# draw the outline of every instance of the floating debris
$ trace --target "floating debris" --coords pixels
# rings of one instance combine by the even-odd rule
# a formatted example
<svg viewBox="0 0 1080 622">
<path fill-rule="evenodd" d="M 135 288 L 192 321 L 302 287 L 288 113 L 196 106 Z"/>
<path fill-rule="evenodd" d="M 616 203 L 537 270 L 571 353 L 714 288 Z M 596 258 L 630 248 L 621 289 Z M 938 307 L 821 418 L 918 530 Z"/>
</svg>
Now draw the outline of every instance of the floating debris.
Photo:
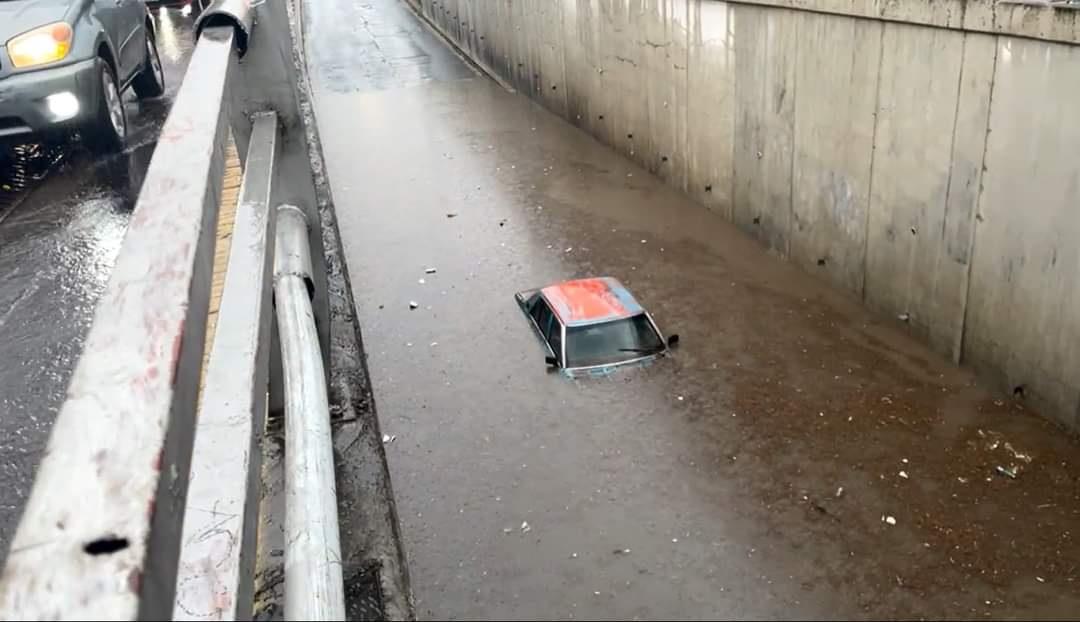
<svg viewBox="0 0 1080 622">
<path fill-rule="evenodd" d="M 396 439 L 396 435 L 392 435 L 384 434 L 382 439 L 384 444 L 388 444 L 394 442 Z"/>
<path fill-rule="evenodd" d="M 414 301 L 409 301 L 409 306 L 410 310 L 414 310 L 418 308 L 420 304 Z"/>
<path fill-rule="evenodd" d="M 1041 583 L 1045 583 L 1045 579 L 1039 576 L 1036 576 L 1036 580 Z"/>
<path fill-rule="evenodd" d="M 572 559 L 576 559 L 578 558 L 578 554 L 575 552 L 570 554 L 570 558 Z"/>
<path fill-rule="evenodd" d="M 910 479 L 906 471 L 901 470 L 898 474 L 900 478 L 906 479 Z"/>
<path fill-rule="evenodd" d="M 430 267 L 425 269 L 425 273 L 428 274 L 435 274 L 437 271 L 437 269 L 433 267 Z"/>
<path fill-rule="evenodd" d="M 678 538 L 672 538 L 672 543 L 678 543 Z"/>
<path fill-rule="evenodd" d="M 1011 479 L 1016 479 L 1018 475 L 1017 467 L 1011 466 L 1007 468 L 999 465 L 994 470 L 999 474 L 1008 477 Z"/>
<path fill-rule="evenodd" d="M 520 530 L 523 534 L 526 533 L 530 532 L 532 528 L 531 527 L 527 522 L 528 521 L 523 521 L 521 525 Z"/>
<path fill-rule="evenodd" d="M 449 220 L 458 216 L 458 213 L 456 212 L 450 212 L 446 214 L 446 216 Z"/>
<path fill-rule="evenodd" d="M 904 322 L 908 322 L 910 319 L 910 314 L 906 313 L 902 313 L 897 316 L 900 321 Z"/>
<path fill-rule="evenodd" d="M 897 523 L 896 519 L 892 516 L 888 516 L 884 516 L 882 517 L 882 521 L 890 525 L 891 526 L 895 526 Z"/>
<path fill-rule="evenodd" d="M 684 401 L 684 397 L 680 395 L 678 397 L 677 395 L 677 400 L 680 401 Z"/>
<path fill-rule="evenodd" d="M 835 495 L 836 498 L 840 498 L 843 494 L 844 492 L 844 488 L 845 487 L 841 486 L 837 488 Z"/>
<path fill-rule="evenodd" d="M 425 284 L 426 282 L 424 278 L 420 278 L 419 280 L 418 278 L 418 283 L 421 284 Z"/>
<path fill-rule="evenodd" d="M 612 554 L 619 555 L 627 555 L 631 553 L 631 549 L 627 548 L 623 549 L 615 549 Z"/>
</svg>

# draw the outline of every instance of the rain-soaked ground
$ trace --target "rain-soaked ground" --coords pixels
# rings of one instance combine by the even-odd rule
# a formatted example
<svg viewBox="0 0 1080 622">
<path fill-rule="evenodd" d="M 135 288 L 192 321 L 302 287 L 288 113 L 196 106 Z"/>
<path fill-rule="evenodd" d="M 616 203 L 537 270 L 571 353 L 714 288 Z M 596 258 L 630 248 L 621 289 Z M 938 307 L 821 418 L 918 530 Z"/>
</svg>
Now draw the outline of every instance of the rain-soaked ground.
<svg viewBox="0 0 1080 622">
<path fill-rule="evenodd" d="M 136 198 L 173 95 L 181 82 L 192 47 L 191 18 L 171 9 L 154 12 L 158 27 L 158 48 L 165 72 L 167 92 L 163 98 L 139 104 L 130 92 L 125 95 L 129 126 L 128 147 L 122 155 L 96 161 L 79 142 L 17 147 L 13 165 L 0 167 L 0 349 L 0 529 L 0 559 L 5 557 L 38 462 L 76 362 L 97 301 L 112 268 Z"/>
<path fill-rule="evenodd" d="M 1012 399 L 984 390 L 971 375 L 908 339 L 894 324 L 769 254 L 724 222 L 573 127 L 462 65 L 395 0 L 309 2 L 305 15 L 317 117 L 361 325 L 419 614 L 423 618 L 1072 618 L 1080 614 L 1080 485 L 1076 463 L 1080 442 Z M 516 291 L 589 274 L 623 279 L 667 332 L 681 333 L 682 349 L 649 368 L 591 380 L 572 380 L 545 370 L 543 350 L 513 299 Z"/>
</svg>

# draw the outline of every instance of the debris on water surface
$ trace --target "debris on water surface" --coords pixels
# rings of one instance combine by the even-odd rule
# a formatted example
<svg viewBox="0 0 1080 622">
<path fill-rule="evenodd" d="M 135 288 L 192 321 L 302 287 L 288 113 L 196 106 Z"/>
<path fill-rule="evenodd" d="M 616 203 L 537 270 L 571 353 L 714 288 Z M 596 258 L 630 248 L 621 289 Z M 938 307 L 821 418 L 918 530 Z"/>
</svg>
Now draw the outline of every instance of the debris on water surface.
<svg viewBox="0 0 1080 622">
<path fill-rule="evenodd" d="M 1018 474 L 1016 466 L 1012 466 L 1007 468 L 999 465 L 994 470 L 999 474 L 1008 477 L 1011 479 L 1016 479 Z"/>
<path fill-rule="evenodd" d="M 896 519 L 892 516 L 891 515 L 889 516 L 884 516 L 882 517 L 882 521 L 894 527 L 897 523 Z"/>
<path fill-rule="evenodd" d="M 647 240 L 646 239 L 642 239 L 641 242 L 643 244 L 647 243 Z"/>
<path fill-rule="evenodd" d="M 568 253 L 572 252 L 573 248 L 574 247 L 567 247 L 564 252 L 567 253 Z"/>
<path fill-rule="evenodd" d="M 902 458 L 901 461 L 904 464 L 908 464 L 909 462 L 910 461 L 906 458 Z"/>
<path fill-rule="evenodd" d="M 388 444 L 394 442 L 395 439 L 396 441 L 396 435 L 392 435 L 384 434 L 382 439 L 384 444 Z"/>
<path fill-rule="evenodd" d="M 1036 580 L 1041 583 L 1045 583 L 1045 579 L 1043 577 L 1037 576 L 1036 575 Z"/>
<path fill-rule="evenodd" d="M 424 278 L 420 278 L 419 280 L 418 278 L 418 283 L 421 284 L 425 284 L 425 282 L 426 282 Z"/>
<path fill-rule="evenodd" d="M 891 404 L 892 403 L 892 399 L 888 396 L 883 396 L 880 401 L 883 403 L 887 404 Z"/>
<path fill-rule="evenodd" d="M 505 219 L 501 219 L 498 221 L 498 225 L 501 227 L 505 226 L 507 219 L 503 218 Z"/>
<path fill-rule="evenodd" d="M 672 538 L 672 543 L 678 543 L 678 538 Z"/>
<path fill-rule="evenodd" d="M 410 300 L 409 305 L 410 310 L 414 310 L 418 308 L 420 304 L 415 301 L 411 301 Z"/>
<path fill-rule="evenodd" d="M 575 559 L 579 556 L 578 555 L 575 551 L 575 553 L 571 553 L 570 556 L 571 559 Z"/>
<path fill-rule="evenodd" d="M 531 526 L 526 522 L 528 521 L 523 521 L 521 525 L 520 529 L 522 533 L 527 533 L 531 531 Z"/>
<path fill-rule="evenodd" d="M 434 347 L 438 346 L 438 342 L 431 342 L 430 345 L 430 347 Z"/>
<path fill-rule="evenodd" d="M 512 532 L 512 528 L 508 527 L 507 527 L 503 529 L 503 533 L 506 534 L 508 534 Z"/>
<path fill-rule="evenodd" d="M 910 319 L 910 315 L 907 313 L 902 313 L 897 316 L 900 321 L 904 322 L 908 322 Z"/>
<path fill-rule="evenodd" d="M 612 554 L 619 555 L 627 555 L 631 553 L 631 549 L 627 548 L 623 549 L 615 549 Z"/>
<path fill-rule="evenodd" d="M 899 476 L 900 477 L 904 479 L 908 479 L 909 477 L 906 471 L 901 470 L 898 474 Z"/>
<path fill-rule="evenodd" d="M 456 212 L 450 212 L 446 214 L 447 219 L 448 218 L 454 218 L 458 216 L 458 213 Z"/>
<path fill-rule="evenodd" d="M 678 397 L 677 395 L 677 400 L 680 401 L 684 401 L 684 397 L 680 395 Z"/>
<path fill-rule="evenodd" d="M 844 492 L 844 488 L 845 487 L 841 486 L 837 488 L 835 495 L 836 498 L 840 498 L 843 494 Z"/>
<path fill-rule="evenodd" d="M 433 267 L 430 267 L 425 269 L 425 273 L 428 274 L 435 274 L 437 271 L 437 269 Z"/>
</svg>

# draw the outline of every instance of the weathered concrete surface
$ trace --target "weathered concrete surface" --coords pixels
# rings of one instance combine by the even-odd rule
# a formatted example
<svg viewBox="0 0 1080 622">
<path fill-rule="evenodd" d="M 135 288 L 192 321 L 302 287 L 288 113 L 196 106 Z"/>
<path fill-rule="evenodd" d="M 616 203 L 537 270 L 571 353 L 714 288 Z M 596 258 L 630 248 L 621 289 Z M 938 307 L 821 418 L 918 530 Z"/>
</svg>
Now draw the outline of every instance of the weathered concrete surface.
<svg viewBox="0 0 1080 622">
<path fill-rule="evenodd" d="M 524 98 L 460 68 L 440 73 L 429 69 L 454 58 L 448 50 L 413 48 L 414 63 L 428 73 L 419 84 L 392 61 L 359 61 L 345 37 L 334 36 L 341 22 L 378 24 L 422 38 L 397 0 L 312 2 L 309 9 L 364 18 L 310 23 L 308 60 L 353 58 L 331 81 L 312 66 L 316 110 L 370 372 L 420 616 L 433 619 L 966 618 L 1067 618 L 1079 611 L 1077 441 L 1016 403 L 998 401 L 964 372 L 865 311 L 858 299 L 809 278 L 625 158 Z M 512 297 L 520 289 L 586 274 L 611 274 L 624 280 L 667 330 L 682 333 L 682 350 L 648 369 L 580 383 L 545 371 L 540 347 Z M 996 465 L 1020 467 L 1017 480 L 995 474 Z"/>
<path fill-rule="evenodd" d="M 1080 168 L 1072 158 L 1054 159 L 1062 135 L 1048 135 L 1072 124 L 1066 104 L 1074 94 L 1062 76 L 1080 73 L 1080 12 L 1074 8 L 976 0 L 566 0 L 559 1 L 408 0 L 483 67 L 730 220 L 778 254 L 862 298 L 873 309 L 906 322 L 910 332 L 953 359 L 986 371 L 1003 392 L 1022 386 L 1024 395 L 1048 416 L 1080 430 L 1080 384 L 1074 366 L 1080 351 L 1080 313 L 1075 312 L 1080 242 L 1072 232 Z M 1004 278 L 996 259 L 1006 255 L 1027 266 L 1023 283 Z M 983 220 L 1007 195 L 1013 208 L 994 223 Z M 1003 85 L 1031 86 L 1002 94 Z"/>
</svg>

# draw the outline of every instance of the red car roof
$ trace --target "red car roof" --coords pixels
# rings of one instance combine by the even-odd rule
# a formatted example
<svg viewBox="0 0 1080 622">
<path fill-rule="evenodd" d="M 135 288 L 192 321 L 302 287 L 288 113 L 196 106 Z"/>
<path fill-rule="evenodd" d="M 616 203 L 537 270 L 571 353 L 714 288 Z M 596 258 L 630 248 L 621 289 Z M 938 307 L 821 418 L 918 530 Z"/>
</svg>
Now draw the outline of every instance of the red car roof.
<svg viewBox="0 0 1080 622">
<path fill-rule="evenodd" d="M 643 309 L 624 286 L 617 279 L 607 277 L 568 281 L 543 288 L 541 292 L 563 324 L 570 326 L 622 319 L 642 313 Z"/>
</svg>

